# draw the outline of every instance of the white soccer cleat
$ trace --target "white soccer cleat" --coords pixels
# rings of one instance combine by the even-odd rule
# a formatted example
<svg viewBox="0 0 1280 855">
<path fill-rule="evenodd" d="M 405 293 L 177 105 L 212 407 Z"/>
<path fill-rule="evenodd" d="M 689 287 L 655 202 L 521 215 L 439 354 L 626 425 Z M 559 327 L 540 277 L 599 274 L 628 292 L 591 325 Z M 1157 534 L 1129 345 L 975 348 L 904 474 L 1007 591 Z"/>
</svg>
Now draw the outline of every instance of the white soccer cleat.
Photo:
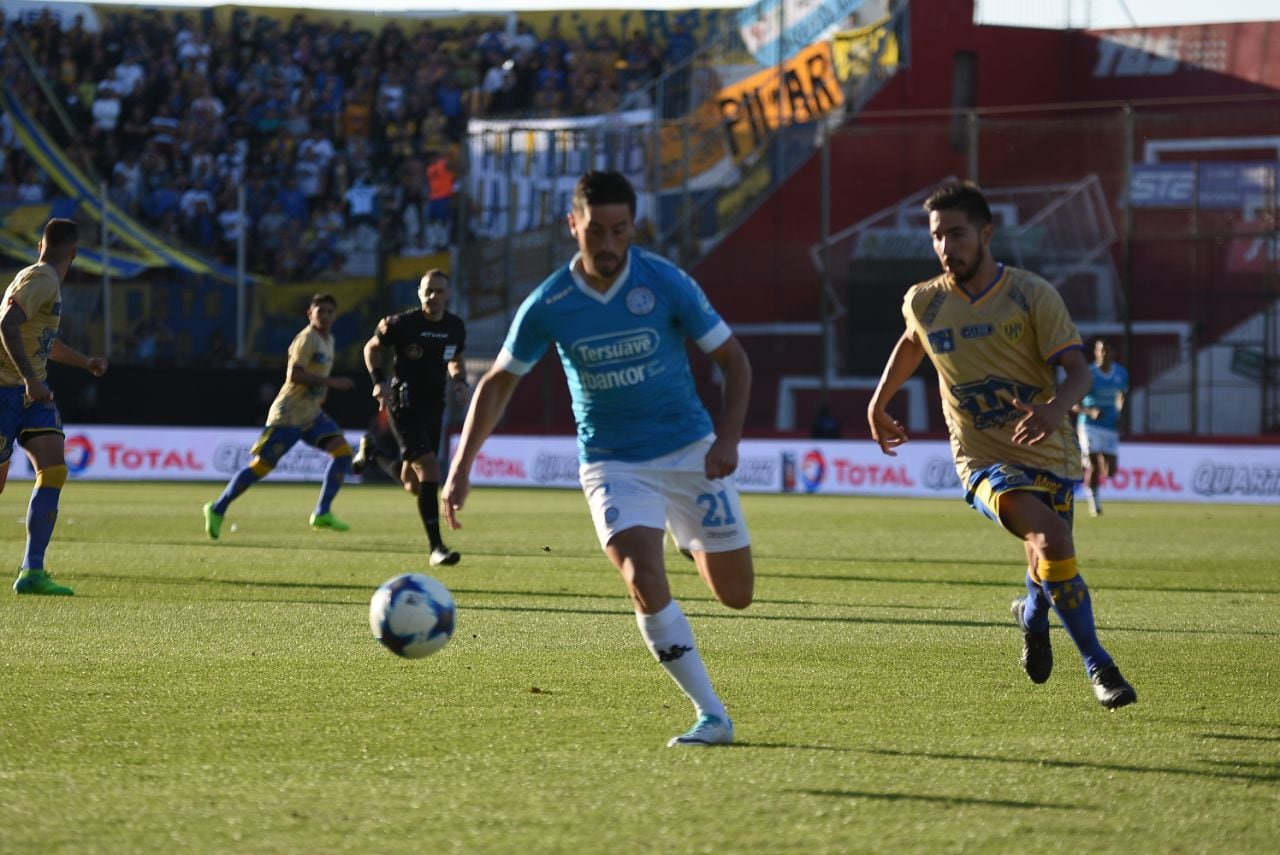
<svg viewBox="0 0 1280 855">
<path fill-rule="evenodd" d="M 687 746 L 701 746 L 724 745 L 732 744 L 734 740 L 734 733 L 732 721 L 726 717 L 703 714 L 697 720 L 691 729 L 683 734 L 672 738 L 668 743 L 668 747 Z"/>
</svg>

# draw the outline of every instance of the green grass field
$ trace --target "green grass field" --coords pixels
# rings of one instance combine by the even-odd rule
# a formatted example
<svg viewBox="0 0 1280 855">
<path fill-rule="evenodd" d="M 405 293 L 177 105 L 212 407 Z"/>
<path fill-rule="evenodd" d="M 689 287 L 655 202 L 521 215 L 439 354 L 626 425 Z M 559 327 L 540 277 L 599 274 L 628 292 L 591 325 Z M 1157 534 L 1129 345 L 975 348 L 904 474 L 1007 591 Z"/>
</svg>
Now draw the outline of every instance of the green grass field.
<svg viewBox="0 0 1280 855">
<path fill-rule="evenodd" d="M 1021 672 L 1008 602 L 1022 590 L 1021 546 L 957 501 L 882 501 L 803 496 L 745 497 L 757 554 L 757 603 L 735 614 L 713 602 L 688 563 L 672 553 L 673 588 L 693 624 L 705 660 L 734 717 L 740 744 L 724 749 L 667 750 L 665 740 L 690 725 L 692 710 L 642 646 L 623 588 L 596 545 L 583 499 L 577 492 L 478 490 L 450 543 L 465 555 L 460 566 L 430 571 L 412 500 L 392 486 L 349 486 L 334 509 L 355 527 L 347 535 L 308 530 L 315 486 L 261 484 L 233 506 L 220 543 L 204 541 L 199 508 L 220 486 L 72 483 L 66 491 L 49 567 L 77 591 L 73 599 L 20 598 L 0 591 L 0 852 L 833 852 L 1273 852 L 1280 830 L 1280 508 L 1109 504 L 1106 517 L 1076 521 L 1082 570 L 1092 589 L 1102 638 L 1139 692 L 1139 704 L 1110 714 L 1095 703 L 1074 648 L 1054 623 L 1057 669 L 1049 684 L 1034 687 Z M 429 660 L 402 661 L 370 637 L 366 603 L 379 582 L 407 569 L 433 573 L 454 591 L 460 610 L 452 644 Z M 0 500 L 0 548 L 15 568 L 22 553 L 27 485 L 13 484 Z"/>
</svg>

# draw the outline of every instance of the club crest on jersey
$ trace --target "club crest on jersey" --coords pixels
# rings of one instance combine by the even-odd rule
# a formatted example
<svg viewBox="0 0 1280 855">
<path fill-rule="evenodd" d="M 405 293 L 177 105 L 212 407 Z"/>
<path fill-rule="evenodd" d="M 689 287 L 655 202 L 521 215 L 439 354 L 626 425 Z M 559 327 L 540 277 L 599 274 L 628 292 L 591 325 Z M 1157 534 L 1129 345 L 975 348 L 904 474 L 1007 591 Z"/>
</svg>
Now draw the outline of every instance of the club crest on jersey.
<svg viewBox="0 0 1280 855">
<path fill-rule="evenodd" d="M 409 345 L 405 349 L 405 354 L 407 358 L 416 360 L 421 358 L 423 354 L 423 350 L 421 346 L 415 343 Z"/>
<path fill-rule="evenodd" d="M 1001 326 L 1001 330 L 1006 339 L 1011 343 L 1016 343 L 1022 338 L 1025 328 L 1024 322 L 1015 319 L 1006 322 Z"/>
<path fill-rule="evenodd" d="M 928 333 L 928 340 L 933 351 L 940 354 L 954 351 L 955 347 L 953 332 L 951 328 L 948 328 Z"/>
<path fill-rule="evenodd" d="M 641 316 L 651 313 L 655 309 L 656 301 L 654 293 L 646 287 L 635 287 L 626 295 L 625 304 L 628 310 L 634 315 Z"/>
</svg>

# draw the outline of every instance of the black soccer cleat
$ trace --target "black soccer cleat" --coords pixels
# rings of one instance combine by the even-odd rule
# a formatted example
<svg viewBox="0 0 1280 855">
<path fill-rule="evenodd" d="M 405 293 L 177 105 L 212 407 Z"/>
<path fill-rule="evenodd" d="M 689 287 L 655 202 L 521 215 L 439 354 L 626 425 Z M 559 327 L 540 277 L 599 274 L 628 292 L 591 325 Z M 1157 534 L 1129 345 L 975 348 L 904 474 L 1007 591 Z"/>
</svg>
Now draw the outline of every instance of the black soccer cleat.
<svg viewBox="0 0 1280 855">
<path fill-rule="evenodd" d="M 449 566 L 457 564 L 460 560 L 460 554 L 441 543 L 430 552 L 429 562 L 431 566 Z"/>
<path fill-rule="evenodd" d="M 1022 630 L 1024 639 L 1021 663 L 1024 670 L 1033 683 L 1042 684 L 1048 680 L 1052 672 L 1053 664 L 1052 648 L 1048 632 L 1041 634 L 1033 633 L 1027 629 L 1023 618 L 1026 597 L 1019 597 L 1011 603 L 1011 612 L 1016 624 Z"/>
<path fill-rule="evenodd" d="M 1091 680 L 1096 698 L 1102 706 L 1109 710 L 1114 710 L 1133 703 L 1137 702 L 1137 694 L 1133 687 L 1124 679 L 1116 665 L 1113 663 L 1096 670 L 1091 676 Z"/>
</svg>

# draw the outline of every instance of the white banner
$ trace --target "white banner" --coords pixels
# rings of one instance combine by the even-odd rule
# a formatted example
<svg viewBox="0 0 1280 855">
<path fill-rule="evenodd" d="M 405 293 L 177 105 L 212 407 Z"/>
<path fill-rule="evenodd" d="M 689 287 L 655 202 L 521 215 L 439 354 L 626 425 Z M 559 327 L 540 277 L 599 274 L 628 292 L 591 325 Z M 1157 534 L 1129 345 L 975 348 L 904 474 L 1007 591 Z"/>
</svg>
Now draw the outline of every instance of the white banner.
<svg viewBox="0 0 1280 855">
<path fill-rule="evenodd" d="M 65 426 L 65 454 L 70 478 L 74 480 L 118 480 L 225 481 L 249 463 L 251 449 L 263 428 L 181 428 L 175 427 Z M 269 478 L 278 481 L 321 481 L 331 457 L 299 441 L 282 459 Z M 10 477 L 30 478 L 33 474 L 28 457 L 18 450 L 13 454 Z M 361 434 L 348 432 L 347 438 L 353 449 L 357 447 Z"/>
<path fill-rule="evenodd" d="M 737 484 L 743 492 L 775 493 L 786 492 L 869 496 L 962 497 L 947 442 L 918 440 L 900 448 L 897 458 L 883 455 L 871 441 L 746 440 L 741 443 Z M 246 465 L 261 428 L 210 428 L 66 426 L 66 456 L 70 477 L 75 480 L 225 481 Z M 1280 504 L 1280 445 L 1214 445 L 1123 443 L 1118 468 L 1104 488 L 1106 500 Z M 578 488 L 578 455 L 574 438 L 494 435 L 487 440 L 472 469 L 474 485 Z M 300 442 L 286 454 L 269 478 L 290 481 L 320 481 L 331 457 Z M 13 454 L 10 478 L 31 478 L 32 470 L 24 453 Z M 357 447 L 361 433 L 347 432 L 348 443 Z"/>
<path fill-rule="evenodd" d="M 744 44 L 759 64 L 768 67 L 790 59 L 807 46 L 822 39 L 827 32 L 843 25 L 851 14 L 862 4 L 864 0 L 759 0 L 738 13 L 737 21 Z"/>
<path fill-rule="evenodd" d="M 948 442 L 918 440 L 900 448 L 896 457 L 885 456 L 871 441 L 744 440 L 741 445 L 737 483 L 742 492 L 789 492 L 845 495 L 961 498 L 963 494 L 953 463 Z M 1123 443 L 1117 470 L 1105 486 L 1105 501 L 1130 500 L 1176 502 L 1280 503 L 1280 445 L 1192 445 Z M 486 442 L 472 472 L 473 485 L 549 487 L 577 487 L 577 446 L 571 437 L 493 436 Z"/>
<path fill-rule="evenodd" d="M 636 222 L 651 217 L 651 194 L 645 192 L 653 142 L 653 110 L 633 110 L 601 116 L 506 120 L 474 118 L 468 122 L 469 169 L 465 179 L 474 208 L 473 229 L 482 237 L 504 237 L 510 227 L 516 234 L 547 224 L 548 219 L 558 223 L 570 209 L 570 201 L 578 178 L 588 169 L 615 169 L 626 175 L 638 191 Z"/>
</svg>

